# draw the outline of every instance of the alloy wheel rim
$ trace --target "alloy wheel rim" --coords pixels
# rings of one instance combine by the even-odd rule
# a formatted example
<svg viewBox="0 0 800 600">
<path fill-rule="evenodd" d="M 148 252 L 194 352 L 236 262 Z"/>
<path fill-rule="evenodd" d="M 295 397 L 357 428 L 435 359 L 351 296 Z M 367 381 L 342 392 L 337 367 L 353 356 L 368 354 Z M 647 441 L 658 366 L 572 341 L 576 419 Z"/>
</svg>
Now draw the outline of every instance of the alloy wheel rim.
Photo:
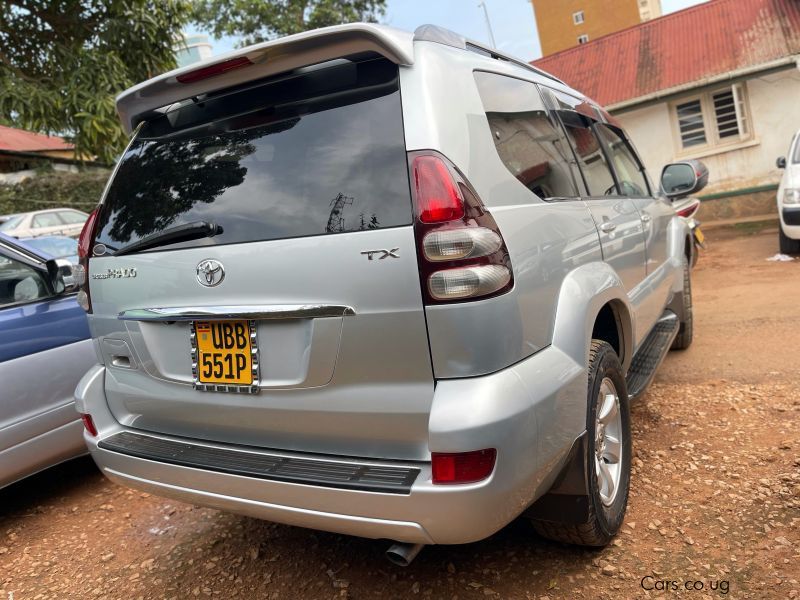
<svg viewBox="0 0 800 600">
<path fill-rule="evenodd" d="M 604 378 L 601 383 L 597 401 L 597 414 L 595 432 L 595 468 L 600 497 L 603 505 L 608 506 L 612 505 L 617 495 L 620 486 L 622 457 L 622 423 L 619 396 L 615 386 L 610 378 Z"/>
</svg>

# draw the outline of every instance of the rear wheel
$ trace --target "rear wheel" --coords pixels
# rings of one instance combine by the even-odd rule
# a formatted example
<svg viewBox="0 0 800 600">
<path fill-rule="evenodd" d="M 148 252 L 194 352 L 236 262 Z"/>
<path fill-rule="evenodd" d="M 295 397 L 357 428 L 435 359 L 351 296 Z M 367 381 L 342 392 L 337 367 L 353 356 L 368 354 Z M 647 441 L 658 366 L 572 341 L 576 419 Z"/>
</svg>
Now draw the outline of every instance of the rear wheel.
<svg viewBox="0 0 800 600">
<path fill-rule="evenodd" d="M 781 226 L 779 224 L 779 244 L 780 252 L 786 254 L 800 254 L 800 240 L 796 240 L 788 237 L 784 232 Z"/>
<path fill-rule="evenodd" d="M 589 364 L 587 410 L 587 452 L 586 459 L 588 486 L 588 520 L 579 524 L 569 524 L 533 519 L 533 526 L 540 535 L 561 542 L 598 547 L 607 545 L 620 528 L 626 511 L 630 479 L 631 447 L 629 405 L 626 385 L 618 356 L 609 344 L 600 340 L 592 340 Z"/>
<path fill-rule="evenodd" d="M 683 291 L 681 292 L 682 310 L 682 314 L 679 331 L 674 340 L 671 346 L 671 350 L 682 350 L 687 348 L 691 345 L 693 338 L 693 305 L 691 283 L 691 275 L 688 260 L 684 258 L 683 275 Z"/>
</svg>

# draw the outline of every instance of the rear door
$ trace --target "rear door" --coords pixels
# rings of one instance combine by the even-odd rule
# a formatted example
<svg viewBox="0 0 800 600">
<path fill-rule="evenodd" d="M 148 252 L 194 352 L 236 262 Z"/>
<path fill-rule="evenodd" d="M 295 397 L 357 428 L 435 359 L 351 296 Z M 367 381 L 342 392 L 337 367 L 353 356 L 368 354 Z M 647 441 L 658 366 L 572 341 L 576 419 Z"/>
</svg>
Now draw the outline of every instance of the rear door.
<svg viewBox="0 0 800 600">
<path fill-rule="evenodd" d="M 77 304 L 74 296 L 56 296 L 51 288 L 43 260 L 0 236 L 0 487 L 28 473 L 75 455 L 82 443 L 79 426 L 75 429 L 69 445 L 30 446 L 31 451 L 8 451 L 79 420 L 74 407 L 73 392 L 80 378 L 95 360 L 85 313 Z"/>
<path fill-rule="evenodd" d="M 602 147 L 592 128 L 593 120 L 577 111 L 563 108 L 558 112 L 582 174 L 586 190 L 586 202 L 598 229 L 604 261 L 610 264 L 618 274 L 632 302 L 636 303 L 636 289 L 645 278 L 645 248 L 640 215 L 633 201 L 619 194 L 613 175 Z"/>
<path fill-rule="evenodd" d="M 122 424 L 141 429 L 196 438 L 274 448 L 374 457 L 427 458 L 427 417 L 434 389 L 417 265 L 397 66 L 378 59 L 358 62 L 342 60 L 180 103 L 145 123 L 124 155 L 99 213 L 94 252 L 89 264 L 93 325 L 107 366 L 106 389 L 111 410 Z M 123 248 L 180 225 L 206 234 L 127 253 Z"/>
<path fill-rule="evenodd" d="M 644 234 L 647 277 L 650 284 L 647 297 L 643 299 L 640 333 L 647 333 L 660 316 L 666 304 L 671 290 L 670 267 L 668 263 L 668 229 L 670 221 L 675 217 L 675 211 L 670 202 L 664 197 L 654 195 L 642 164 L 623 132 L 615 127 L 600 123 L 595 125 L 595 131 L 602 141 L 614 171 L 620 193 L 633 201 L 640 215 Z"/>
</svg>

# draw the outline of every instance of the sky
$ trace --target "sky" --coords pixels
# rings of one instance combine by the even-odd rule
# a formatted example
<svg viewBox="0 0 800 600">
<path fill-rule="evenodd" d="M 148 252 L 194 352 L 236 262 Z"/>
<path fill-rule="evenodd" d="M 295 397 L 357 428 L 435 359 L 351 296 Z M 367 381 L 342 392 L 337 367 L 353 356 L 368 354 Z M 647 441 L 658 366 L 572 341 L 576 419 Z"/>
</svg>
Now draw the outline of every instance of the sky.
<svg viewBox="0 0 800 600">
<path fill-rule="evenodd" d="M 421 24 L 433 24 L 442 26 L 470 38 L 488 45 L 490 41 L 486 21 L 478 0 L 387 0 L 386 15 L 380 20 L 387 25 L 411 31 Z M 541 53 L 533 10 L 530 0 L 485 0 L 495 40 L 500 51 L 529 61 L 541 57 Z M 698 4 L 707 0 L 662 0 L 662 11 L 666 14 Z M 233 38 L 224 38 L 220 40 L 212 40 L 214 55 L 234 49 L 237 40 Z"/>
</svg>

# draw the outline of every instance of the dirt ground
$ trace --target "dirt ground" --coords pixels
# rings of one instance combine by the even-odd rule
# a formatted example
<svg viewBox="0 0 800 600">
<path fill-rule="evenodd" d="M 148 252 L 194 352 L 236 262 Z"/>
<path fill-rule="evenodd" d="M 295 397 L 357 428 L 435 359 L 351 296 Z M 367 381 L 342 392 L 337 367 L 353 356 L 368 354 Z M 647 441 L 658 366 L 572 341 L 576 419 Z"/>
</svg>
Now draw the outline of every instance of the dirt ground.
<svg viewBox="0 0 800 600">
<path fill-rule="evenodd" d="M 800 402 L 797 352 L 800 340 L 800 260 L 790 263 L 765 262 L 777 249 L 777 232 L 714 231 L 694 274 L 695 344 L 686 352 L 669 354 L 648 394 L 632 410 L 635 455 L 631 497 L 623 531 L 609 548 L 593 551 L 552 543 L 537 537 L 526 522 L 517 521 L 486 541 L 458 547 L 428 547 L 407 570 L 392 566 L 382 556 L 386 543 L 284 526 L 195 507 L 124 489 L 103 479 L 88 459 L 73 461 L 0 491 L 0 600 L 52 598 L 461 598 L 717 598 L 800 598 Z"/>
</svg>

